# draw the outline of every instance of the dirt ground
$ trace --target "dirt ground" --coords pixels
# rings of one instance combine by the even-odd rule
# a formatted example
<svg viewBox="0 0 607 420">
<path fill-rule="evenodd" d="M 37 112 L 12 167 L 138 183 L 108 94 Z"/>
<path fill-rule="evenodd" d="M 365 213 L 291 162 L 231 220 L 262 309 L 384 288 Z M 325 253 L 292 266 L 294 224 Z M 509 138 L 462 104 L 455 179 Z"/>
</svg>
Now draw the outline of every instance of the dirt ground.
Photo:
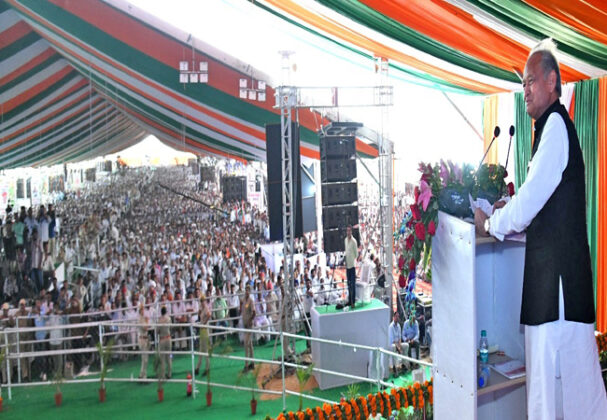
<svg viewBox="0 0 607 420">
<path fill-rule="evenodd" d="M 279 366 L 267 364 L 262 364 L 259 373 L 257 380 L 258 388 L 261 388 L 276 391 L 282 391 L 282 381 L 280 373 L 276 374 L 263 388 L 263 384 L 266 380 L 272 374 L 272 370 L 276 371 L 279 367 Z M 285 385 L 287 389 L 295 392 L 299 392 L 299 384 L 295 372 L 294 372 L 286 377 Z M 304 390 L 307 391 L 318 388 L 318 384 L 314 376 L 311 376 L 305 385 Z M 260 400 L 274 400 L 282 397 L 281 395 L 269 394 L 261 394 L 259 397 Z"/>
</svg>

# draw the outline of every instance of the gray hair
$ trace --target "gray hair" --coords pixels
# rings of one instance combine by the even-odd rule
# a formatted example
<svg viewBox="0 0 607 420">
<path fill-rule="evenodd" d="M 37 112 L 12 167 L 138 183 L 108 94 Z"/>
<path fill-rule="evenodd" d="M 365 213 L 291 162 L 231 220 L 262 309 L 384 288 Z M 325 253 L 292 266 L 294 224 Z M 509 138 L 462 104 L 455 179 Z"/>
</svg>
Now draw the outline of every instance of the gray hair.
<svg viewBox="0 0 607 420">
<path fill-rule="evenodd" d="M 531 51 L 528 58 L 536 54 L 540 54 L 541 64 L 545 79 L 547 78 L 551 71 L 555 71 L 556 77 L 556 82 L 555 89 L 558 97 L 561 98 L 561 76 L 558 62 L 556 56 L 557 47 L 552 38 L 546 38 L 538 43 Z"/>
</svg>

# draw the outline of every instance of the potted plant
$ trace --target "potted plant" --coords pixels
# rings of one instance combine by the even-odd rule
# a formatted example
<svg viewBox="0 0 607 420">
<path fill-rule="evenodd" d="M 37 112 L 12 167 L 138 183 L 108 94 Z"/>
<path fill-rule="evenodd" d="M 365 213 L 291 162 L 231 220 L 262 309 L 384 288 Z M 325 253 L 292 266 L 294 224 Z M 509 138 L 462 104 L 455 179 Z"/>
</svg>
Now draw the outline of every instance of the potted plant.
<svg viewBox="0 0 607 420">
<path fill-rule="evenodd" d="M 237 384 L 244 382 L 250 386 L 252 394 L 252 397 L 250 401 L 251 410 L 251 414 L 256 415 L 257 401 L 255 397 L 255 393 L 257 386 L 257 379 L 260 371 L 261 365 L 259 364 L 251 371 L 244 371 L 240 372 L 238 377 Z"/>
<path fill-rule="evenodd" d="M 296 376 L 298 381 L 299 389 L 299 410 L 297 411 L 302 411 L 303 407 L 303 392 L 306 384 L 312 374 L 313 369 L 315 365 L 313 363 L 305 367 L 300 367 L 302 366 L 297 367 L 296 372 Z"/>
<path fill-rule="evenodd" d="M 54 372 L 53 382 L 56 388 L 56 391 L 54 397 L 56 406 L 61 406 L 62 402 L 62 396 L 61 385 L 63 381 L 63 376 L 60 368 L 59 368 Z"/>
<path fill-rule="evenodd" d="M 100 369 L 100 379 L 99 400 L 101 403 L 105 402 L 106 398 L 105 378 L 107 374 L 109 365 L 111 358 L 114 342 L 113 338 L 109 340 L 109 341 L 105 347 L 101 343 L 97 343 L 96 346 L 99 354 L 101 371 Z"/>
<path fill-rule="evenodd" d="M 209 363 L 209 368 L 207 372 L 207 387 L 206 398 L 207 406 L 210 406 L 212 403 L 212 393 L 210 384 L 211 382 L 210 378 L 211 370 L 211 363 Z M 218 341 L 212 345 L 210 338 L 208 338 L 209 342 L 208 343 L 208 356 L 210 361 L 215 350 L 223 341 Z M 232 351 L 232 348 L 229 346 L 225 346 L 222 350 L 220 354 L 226 354 Z"/>
</svg>

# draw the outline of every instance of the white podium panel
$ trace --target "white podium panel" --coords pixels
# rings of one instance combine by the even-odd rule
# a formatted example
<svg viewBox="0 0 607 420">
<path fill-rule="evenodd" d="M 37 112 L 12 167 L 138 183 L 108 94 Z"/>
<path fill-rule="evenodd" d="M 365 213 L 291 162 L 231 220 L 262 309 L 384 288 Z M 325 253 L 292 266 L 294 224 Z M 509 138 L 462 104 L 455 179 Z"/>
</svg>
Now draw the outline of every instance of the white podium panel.
<svg viewBox="0 0 607 420">
<path fill-rule="evenodd" d="M 388 306 L 374 298 L 368 305 L 353 311 L 336 311 L 334 306 L 325 307 L 320 305 L 311 309 L 312 337 L 376 347 L 387 348 L 388 342 L 388 328 L 390 321 L 390 311 Z M 312 356 L 315 366 L 319 368 L 364 377 L 368 377 L 369 365 L 374 369 L 375 359 L 370 351 L 331 344 L 312 342 Z M 355 380 L 322 373 L 315 372 L 314 375 L 321 390 L 350 384 L 356 382 Z"/>
<path fill-rule="evenodd" d="M 522 290 L 525 243 L 509 241 L 500 242 L 490 238 L 476 238 L 474 225 L 440 212 L 439 217 L 439 226 L 433 242 L 432 258 L 433 268 L 433 363 L 435 416 L 436 420 L 459 419 L 505 420 L 526 418 L 526 400 L 524 380 L 508 381 L 492 370 L 488 387 L 477 390 L 477 351 L 481 330 L 486 329 L 490 346 L 496 345 L 510 357 L 524 362 L 524 328 L 519 324 Z"/>
</svg>

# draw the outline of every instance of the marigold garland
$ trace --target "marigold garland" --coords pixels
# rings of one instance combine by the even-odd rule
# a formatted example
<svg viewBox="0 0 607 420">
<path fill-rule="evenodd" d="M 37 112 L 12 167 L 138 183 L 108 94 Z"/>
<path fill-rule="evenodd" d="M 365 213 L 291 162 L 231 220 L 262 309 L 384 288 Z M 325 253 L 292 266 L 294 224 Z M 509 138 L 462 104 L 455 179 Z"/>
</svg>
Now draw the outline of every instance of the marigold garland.
<svg viewBox="0 0 607 420">
<path fill-rule="evenodd" d="M 427 381 L 422 384 L 416 383 L 408 387 L 394 388 L 386 391 L 359 397 L 333 405 L 327 403 L 313 408 L 307 408 L 303 411 L 280 413 L 275 420 L 367 420 L 371 414 L 374 418 L 379 414 L 387 418 L 389 417 L 393 409 L 406 408 L 412 406 L 416 409 L 422 409 L 427 405 L 433 405 L 433 381 Z"/>
</svg>

